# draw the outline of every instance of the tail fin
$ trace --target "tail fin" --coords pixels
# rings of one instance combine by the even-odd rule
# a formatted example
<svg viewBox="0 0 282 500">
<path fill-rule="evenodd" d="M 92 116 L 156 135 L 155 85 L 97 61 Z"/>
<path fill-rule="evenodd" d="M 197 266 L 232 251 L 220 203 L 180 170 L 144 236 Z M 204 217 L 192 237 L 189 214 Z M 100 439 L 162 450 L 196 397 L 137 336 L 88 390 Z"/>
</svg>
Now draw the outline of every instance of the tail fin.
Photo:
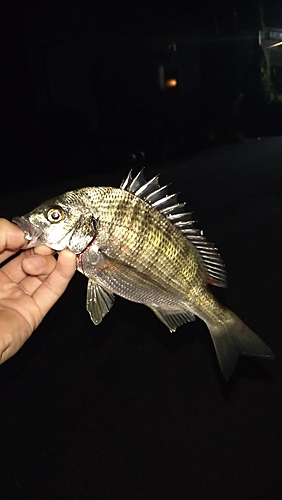
<svg viewBox="0 0 282 500">
<path fill-rule="evenodd" d="M 243 321 L 232 312 L 226 308 L 226 318 L 224 323 L 220 321 L 207 323 L 214 345 L 221 370 L 225 378 L 228 380 L 235 368 L 239 355 L 243 354 L 249 356 L 264 357 L 275 358 L 270 348 L 247 326 L 243 322 Z"/>
</svg>

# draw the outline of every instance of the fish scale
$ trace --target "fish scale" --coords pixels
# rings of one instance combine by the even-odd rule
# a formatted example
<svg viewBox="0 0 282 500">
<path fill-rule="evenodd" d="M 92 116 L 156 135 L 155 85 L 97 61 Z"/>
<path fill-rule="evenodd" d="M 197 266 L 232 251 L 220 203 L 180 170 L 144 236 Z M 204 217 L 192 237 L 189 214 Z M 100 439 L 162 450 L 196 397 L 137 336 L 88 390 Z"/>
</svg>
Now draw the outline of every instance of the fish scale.
<svg viewBox="0 0 282 500">
<path fill-rule="evenodd" d="M 26 249 L 43 243 L 56 251 L 68 248 L 77 254 L 77 269 L 88 278 L 86 307 L 94 324 L 98 325 L 113 306 L 115 294 L 150 307 L 159 319 L 173 332 L 181 325 L 198 317 L 205 321 L 211 335 L 221 370 L 226 379 L 230 377 L 241 354 L 260 357 L 274 357 L 271 349 L 232 312 L 217 301 L 208 285 L 226 286 L 226 270 L 217 249 L 207 241 L 202 231 L 194 226 L 191 212 L 184 212 L 185 203 L 178 203 L 176 194 L 169 194 L 168 186 L 160 187 L 157 175 L 147 182 L 141 170 L 134 178 L 130 172 L 119 188 L 109 187 L 89 187 L 70 191 L 45 202 L 28 214 L 13 219 L 25 233 L 27 241 Z"/>
<path fill-rule="evenodd" d="M 165 286 L 169 286 L 173 283 L 177 283 L 177 295 L 183 295 L 183 301 L 187 294 L 187 280 L 191 281 L 198 271 L 203 273 L 202 279 L 206 279 L 200 263 L 195 261 L 195 251 L 193 245 L 170 224 L 165 217 L 154 210 L 142 200 L 137 198 L 134 201 L 134 209 L 128 211 L 128 206 L 132 196 L 126 196 L 123 202 L 119 204 L 120 191 L 111 190 L 108 203 L 112 208 L 112 218 L 105 231 L 106 242 L 103 231 L 97 235 L 97 243 L 100 249 L 106 251 L 109 257 L 119 260 L 129 266 L 134 266 L 140 272 L 149 271 L 155 281 L 160 281 Z M 100 216 L 100 224 L 105 227 L 103 212 Z M 125 246 L 130 249 L 130 253 L 125 253 L 121 247 Z M 178 246 L 174 243 L 178 237 Z M 118 208 L 113 208 L 117 202 Z M 145 230 L 149 227 L 150 231 Z"/>
</svg>

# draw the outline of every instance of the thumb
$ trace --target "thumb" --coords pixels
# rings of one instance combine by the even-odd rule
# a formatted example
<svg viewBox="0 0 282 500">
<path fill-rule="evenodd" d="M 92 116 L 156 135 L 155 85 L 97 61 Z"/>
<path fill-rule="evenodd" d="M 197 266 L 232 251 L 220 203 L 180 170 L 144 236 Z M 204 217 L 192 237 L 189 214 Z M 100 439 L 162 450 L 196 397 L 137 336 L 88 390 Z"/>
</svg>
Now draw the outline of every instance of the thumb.
<svg viewBox="0 0 282 500">
<path fill-rule="evenodd" d="M 76 269 L 76 255 L 69 250 L 64 250 L 60 252 L 55 268 L 38 289 L 34 292 L 33 297 L 41 311 L 43 317 L 50 309 L 64 292 L 68 285 L 70 280 L 74 274 Z"/>
<path fill-rule="evenodd" d="M 70 280 L 74 274 L 76 269 L 76 255 L 68 249 L 66 249 L 60 252 L 59 252 L 56 269 L 57 271 L 61 276 L 63 278 Z"/>
</svg>

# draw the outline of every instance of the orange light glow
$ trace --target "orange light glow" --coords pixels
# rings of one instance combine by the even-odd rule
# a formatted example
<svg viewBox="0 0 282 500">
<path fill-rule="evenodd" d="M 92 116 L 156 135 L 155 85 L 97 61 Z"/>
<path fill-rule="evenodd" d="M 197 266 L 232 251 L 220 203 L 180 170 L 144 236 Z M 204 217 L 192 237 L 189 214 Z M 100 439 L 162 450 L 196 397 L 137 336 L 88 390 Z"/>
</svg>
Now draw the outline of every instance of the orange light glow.
<svg viewBox="0 0 282 500">
<path fill-rule="evenodd" d="M 168 88 L 172 88 L 177 86 L 177 80 L 175 79 L 167 79 L 165 83 L 165 86 Z"/>
</svg>

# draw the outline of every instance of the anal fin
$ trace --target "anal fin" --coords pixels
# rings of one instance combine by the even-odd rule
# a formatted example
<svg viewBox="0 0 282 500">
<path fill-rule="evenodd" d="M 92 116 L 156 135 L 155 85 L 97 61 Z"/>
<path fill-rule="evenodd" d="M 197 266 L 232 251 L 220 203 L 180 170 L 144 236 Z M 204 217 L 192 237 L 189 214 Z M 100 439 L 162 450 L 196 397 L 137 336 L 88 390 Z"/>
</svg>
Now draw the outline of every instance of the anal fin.
<svg viewBox="0 0 282 500">
<path fill-rule="evenodd" d="M 99 324 L 110 310 L 114 303 L 115 298 L 114 295 L 106 290 L 98 284 L 93 281 L 89 279 L 87 289 L 86 308 L 90 315 L 91 319 L 95 325 Z"/>
<path fill-rule="evenodd" d="M 193 314 L 186 311 L 182 311 L 176 312 L 171 311 L 163 310 L 159 308 L 151 308 L 152 310 L 160 320 L 161 321 L 168 327 L 171 333 L 176 331 L 177 327 L 178 327 L 185 323 L 190 322 L 195 320 L 195 316 Z"/>
</svg>

